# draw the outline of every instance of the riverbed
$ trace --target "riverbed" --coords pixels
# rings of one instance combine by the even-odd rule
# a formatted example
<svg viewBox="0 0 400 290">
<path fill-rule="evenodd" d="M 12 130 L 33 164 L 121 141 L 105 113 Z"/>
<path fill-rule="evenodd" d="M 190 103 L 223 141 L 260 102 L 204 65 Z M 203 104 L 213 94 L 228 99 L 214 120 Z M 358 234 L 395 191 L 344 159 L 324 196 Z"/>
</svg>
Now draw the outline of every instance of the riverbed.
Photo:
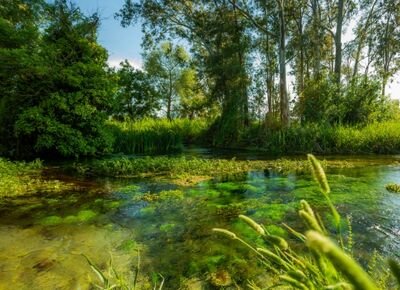
<svg viewBox="0 0 400 290">
<path fill-rule="evenodd" d="M 284 229 L 282 222 L 300 231 L 305 228 L 297 214 L 300 200 L 307 199 L 329 226 L 331 220 L 318 187 L 311 175 L 281 174 L 271 171 L 251 171 L 233 176 L 220 176 L 189 186 L 180 186 L 166 180 L 150 178 L 112 178 L 86 177 L 70 173 L 65 170 L 66 164 L 51 164 L 45 171 L 49 179 L 57 179 L 75 184 L 75 188 L 55 193 L 48 192 L 32 195 L 0 200 L 0 289 L 90 289 L 90 284 L 100 284 L 99 278 L 89 265 L 86 257 L 107 274 L 111 268 L 128 280 L 132 280 L 139 261 L 139 281 L 142 288 L 151 287 L 165 278 L 164 289 L 219 289 L 212 277 L 219 273 L 229 276 L 233 285 L 245 285 L 248 279 L 261 283 L 267 274 L 251 253 L 236 242 L 212 233 L 211 228 L 216 227 L 229 229 L 252 243 L 260 243 L 256 234 L 238 219 L 238 214 L 245 214 L 264 224 L 271 233 L 284 236 L 296 247 L 302 248 Z M 361 263 L 366 264 L 374 251 L 385 257 L 400 257 L 400 194 L 388 192 L 385 188 L 386 183 L 400 183 L 400 156 L 372 156 L 327 156 L 322 158 L 346 160 L 355 164 L 353 168 L 328 170 L 327 174 L 332 191 L 331 196 L 341 215 L 351 223 L 354 254 Z M 214 152 L 207 150 L 191 150 L 184 154 L 210 158 L 262 159 L 271 157 L 245 152 Z"/>
</svg>

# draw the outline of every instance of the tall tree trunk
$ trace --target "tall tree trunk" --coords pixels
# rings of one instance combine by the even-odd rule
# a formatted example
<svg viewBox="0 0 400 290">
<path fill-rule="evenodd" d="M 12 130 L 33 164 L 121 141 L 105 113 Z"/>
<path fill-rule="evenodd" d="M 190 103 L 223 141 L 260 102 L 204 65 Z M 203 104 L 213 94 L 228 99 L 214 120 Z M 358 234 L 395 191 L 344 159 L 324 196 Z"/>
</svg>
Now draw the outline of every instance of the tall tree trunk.
<svg viewBox="0 0 400 290">
<path fill-rule="evenodd" d="M 172 105 L 172 97 L 173 93 L 172 82 L 172 74 L 170 71 L 169 76 L 169 93 L 167 99 L 167 117 L 170 121 L 172 119 L 171 115 Z"/>
<path fill-rule="evenodd" d="M 338 7 L 337 22 L 335 38 L 335 59 L 334 72 L 337 83 L 340 84 L 341 78 L 342 53 L 342 33 L 343 19 L 344 1 L 346 0 L 338 0 Z"/>
<path fill-rule="evenodd" d="M 279 38 L 280 38 L 279 45 L 279 62 L 280 84 L 280 102 L 281 120 L 281 124 L 285 127 L 289 125 L 289 104 L 287 91 L 286 70 L 286 31 L 284 11 L 284 0 L 278 0 L 279 14 L 280 33 Z"/>
<path fill-rule="evenodd" d="M 374 10 L 377 0 L 375 0 L 372 5 L 368 15 L 365 23 L 364 26 L 360 32 L 360 34 L 356 52 L 354 67 L 353 72 L 353 76 L 351 77 L 355 78 L 358 72 L 358 68 L 360 60 L 361 52 L 364 46 L 365 39 L 367 35 L 367 31 L 369 27 L 370 23 Z"/>
<path fill-rule="evenodd" d="M 270 49 L 270 36 L 268 24 L 268 18 L 266 17 L 265 29 L 266 33 L 265 32 L 266 40 L 265 53 L 266 63 L 265 67 L 266 79 L 267 101 L 267 110 L 266 119 L 268 120 L 273 114 L 272 98 L 273 98 L 272 94 L 273 90 L 273 74 L 271 71 Z M 264 15 L 267 15 L 267 11 L 265 5 L 262 6 Z"/>
<path fill-rule="evenodd" d="M 320 32 L 321 28 L 321 21 L 320 6 L 318 0 L 312 0 L 311 2 L 312 14 L 312 25 L 313 29 L 312 40 L 313 50 L 312 48 L 313 54 L 313 72 L 314 78 L 319 79 L 320 75 L 321 65 L 321 39 L 322 37 Z"/>
<path fill-rule="evenodd" d="M 240 45 L 237 51 L 239 64 L 240 66 L 240 75 L 241 91 L 241 95 L 239 96 L 241 100 L 240 105 L 241 103 L 241 111 L 242 115 L 240 119 L 242 119 L 245 126 L 249 126 L 249 107 L 248 103 L 247 84 L 246 77 L 245 64 L 242 50 L 242 46 Z M 239 27 L 239 23 L 237 17 L 236 4 L 236 0 L 233 0 L 232 5 L 232 6 L 234 13 L 235 25 L 236 35 L 238 40 L 242 45 L 242 37 L 241 32 Z"/>
<path fill-rule="evenodd" d="M 301 10 L 300 15 L 299 24 L 298 24 L 300 39 L 300 58 L 299 69 L 299 73 L 298 82 L 299 80 L 298 94 L 300 95 L 303 93 L 304 89 L 304 46 L 303 23 L 303 14 Z"/>
<path fill-rule="evenodd" d="M 387 81 L 387 77 L 385 76 L 384 76 L 382 82 L 382 91 L 381 93 L 383 97 L 385 96 L 386 92 Z"/>
</svg>

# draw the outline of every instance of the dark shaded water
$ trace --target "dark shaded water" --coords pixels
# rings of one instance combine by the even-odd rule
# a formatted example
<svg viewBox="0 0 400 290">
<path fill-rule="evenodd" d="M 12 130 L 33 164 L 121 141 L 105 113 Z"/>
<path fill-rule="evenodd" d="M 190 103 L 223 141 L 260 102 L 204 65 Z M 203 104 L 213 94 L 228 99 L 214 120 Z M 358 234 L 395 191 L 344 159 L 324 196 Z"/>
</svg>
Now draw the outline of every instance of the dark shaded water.
<svg viewBox="0 0 400 290">
<path fill-rule="evenodd" d="M 130 275 L 136 263 L 139 249 L 141 260 L 141 285 L 150 285 L 157 273 L 162 273 L 166 279 L 165 289 L 198 289 L 202 285 L 212 288 L 209 277 L 219 271 L 226 271 L 238 285 L 250 278 L 255 280 L 263 278 L 263 273 L 250 253 L 235 242 L 211 233 L 213 227 L 227 228 L 254 242 L 259 242 L 253 232 L 237 219 L 238 214 L 246 214 L 266 225 L 267 229 L 276 234 L 285 234 L 280 224 L 284 222 L 302 231 L 303 226 L 296 215 L 300 199 L 307 199 L 330 224 L 324 202 L 315 183 L 310 176 L 283 175 L 261 172 L 249 172 L 232 180 L 217 179 L 200 183 L 194 187 L 184 188 L 165 182 L 129 179 L 100 179 L 88 180 L 62 175 L 57 177 L 76 182 L 82 188 L 60 194 L 48 194 L 0 201 L 0 289 L 88 289 L 90 280 L 98 282 L 82 254 L 87 256 L 103 269 L 107 269 L 111 257 L 115 268 L 124 275 Z M 357 164 L 357 168 L 329 171 L 328 176 L 332 189 L 332 197 L 341 214 L 351 218 L 354 235 L 354 250 L 362 260 L 367 260 L 374 249 L 386 256 L 400 256 L 400 194 L 386 192 L 384 185 L 391 182 L 400 183 L 400 167 L 397 156 L 375 157 L 347 157 Z M 212 157 L 216 154 L 206 151 L 193 150 L 187 154 Z M 245 153 L 236 153 L 240 159 L 264 157 Z M 231 157 L 232 151 L 219 156 Z"/>
</svg>

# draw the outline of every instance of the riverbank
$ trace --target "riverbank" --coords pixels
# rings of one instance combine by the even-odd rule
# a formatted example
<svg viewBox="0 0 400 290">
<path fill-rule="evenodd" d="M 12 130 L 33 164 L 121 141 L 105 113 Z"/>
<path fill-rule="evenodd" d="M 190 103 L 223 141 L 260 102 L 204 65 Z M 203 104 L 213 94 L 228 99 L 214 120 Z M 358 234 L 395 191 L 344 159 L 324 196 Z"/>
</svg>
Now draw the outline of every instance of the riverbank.
<svg viewBox="0 0 400 290">
<path fill-rule="evenodd" d="M 270 129 L 259 123 L 253 123 L 245 131 L 240 133 L 238 142 L 218 146 L 224 148 L 247 149 L 262 151 L 272 155 L 287 155 L 312 153 L 319 154 L 395 154 L 400 152 L 400 121 L 389 121 L 380 123 L 374 123 L 364 126 L 331 126 L 316 124 L 294 124 L 287 128 Z M 208 121 L 200 120 L 178 119 L 170 121 L 162 119 L 147 119 L 134 122 L 119 122 L 113 121 L 108 124 L 110 131 L 114 138 L 113 152 L 128 154 L 149 154 L 179 152 L 186 145 L 213 147 L 212 134 Z"/>
</svg>

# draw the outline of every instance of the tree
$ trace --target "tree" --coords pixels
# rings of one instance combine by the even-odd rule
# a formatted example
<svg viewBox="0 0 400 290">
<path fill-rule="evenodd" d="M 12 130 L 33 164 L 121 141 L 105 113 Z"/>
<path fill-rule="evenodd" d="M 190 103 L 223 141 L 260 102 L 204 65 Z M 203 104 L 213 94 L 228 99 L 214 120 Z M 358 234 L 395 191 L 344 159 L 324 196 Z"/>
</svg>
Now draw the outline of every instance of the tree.
<svg viewBox="0 0 400 290">
<path fill-rule="evenodd" d="M 0 154 L 15 155 L 17 142 L 15 136 L 14 127 L 16 120 L 22 109 L 29 105 L 31 98 L 39 96 L 43 89 L 36 81 L 42 78 L 42 67 L 38 58 L 38 47 L 40 42 L 39 29 L 41 22 L 40 16 L 43 12 L 45 8 L 44 2 L 39 0 L 24 1 L 20 0 L 12 0 L 8 1 L 2 1 L 0 8 L 0 116 Z"/>
<path fill-rule="evenodd" d="M 178 105 L 178 92 L 181 78 L 189 64 L 189 56 L 182 46 L 175 46 L 170 42 L 165 42 L 160 45 L 160 47 L 152 51 L 147 55 L 145 57 L 145 62 L 144 67 L 150 78 L 154 83 L 159 94 L 160 94 L 164 104 L 166 115 L 170 121 L 177 112 L 176 108 Z"/>
<path fill-rule="evenodd" d="M 104 125 L 111 102 L 109 98 L 113 95 L 113 85 L 106 70 L 107 53 L 96 41 L 96 35 L 99 22 L 97 15 L 85 16 L 74 6 L 60 0 L 47 7 L 45 24 L 36 48 L 30 58 L 20 64 L 24 69 L 18 70 L 15 75 L 15 89 L 9 92 L 9 97 L 3 104 L 4 108 L 17 108 L 13 117 L 7 119 L 7 134 L 11 137 L 5 145 L 9 151 L 16 147 L 16 155 L 23 156 L 37 154 L 72 156 L 87 155 L 103 152 L 108 150 L 111 144 L 111 139 L 106 130 Z"/>
<path fill-rule="evenodd" d="M 248 98 L 247 94 L 248 80 L 246 69 L 247 56 L 249 47 L 246 39 L 245 26 L 241 16 L 234 5 L 225 1 L 165 1 L 143 0 L 137 3 L 127 0 L 121 10 L 117 15 L 120 19 L 123 26 L 131 25 L 141 18 L 145 34 L 143 43 L 146 48 L 166 37 L 184 39 L 188 43 L 197 65 L 196 70 L 203 78 L 202 82 L 208 86 L 206 90 L 210 104 L 219 104 L 222 115 L 213 128 L 212 134 L 219 140 L 215 140 L 218 144 L 229 143 L 237 138 L 240 132 L 248 122 Z"/>
<path fill-rule="evenodd" d="M 378 11 L 382 14 L 375 23 L 374 28 L 374 53 L 376 56 L 374 63 L 376 70 L 382 81 L 382 96 L 384 96 L 386 92 L 386 87 L 389 79 L 399 71 L 400 67 L 400 21 L 399 17 L 400 13 L 400 2 L 393 0 L 388 0 L 382 1 L 378 4 Z"/>
<path fill-rule="evenodd" d="M 116 73 L 118 81 L 118 89 L 116 93 L 116 104 L 114 110 L 114 114 L 120 117 L 129 116 L 131 120 L 144 118 L 145 117 L 154 117 L 160 108 L 160 95 L 154 87 L 149 75 L 146 72 L 133 68 L 126 59 L 125 61 L 121 63 L 121 68 Z"/>
</svg>

